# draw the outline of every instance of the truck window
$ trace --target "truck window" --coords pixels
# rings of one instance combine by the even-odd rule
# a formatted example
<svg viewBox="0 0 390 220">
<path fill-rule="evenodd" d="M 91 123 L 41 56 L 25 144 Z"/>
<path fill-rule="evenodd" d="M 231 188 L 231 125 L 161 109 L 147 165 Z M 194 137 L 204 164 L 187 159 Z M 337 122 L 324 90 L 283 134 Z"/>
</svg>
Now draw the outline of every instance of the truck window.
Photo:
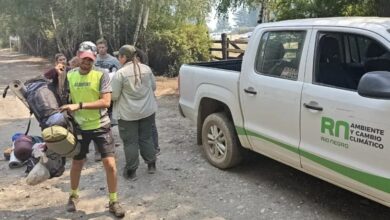
<svg viewBox="0 0 390 220">
<path fill-rule="evenodd" d="M 298 78 L 299 65 L 306 32 L 302 31 L 275 31 L 273 32 L 265 32 L 262 36 L 258 49 L 255 64 L 255 68 L 257 73 L 270 76 L 294 80 Z"/>
<path fill-rule="evenodd" d="M 346 33 L 328 32 L 320 32 L 317 37 L 317 44 L 315 64 L 315 72 L 314 83 L 350 90 L 356 90 L 361 77 L 366 73 L 372 71 L 390 71 L 390 54 L 388 50 L 378 42 L 370 38 L 360 35 Z"/>
</svg>

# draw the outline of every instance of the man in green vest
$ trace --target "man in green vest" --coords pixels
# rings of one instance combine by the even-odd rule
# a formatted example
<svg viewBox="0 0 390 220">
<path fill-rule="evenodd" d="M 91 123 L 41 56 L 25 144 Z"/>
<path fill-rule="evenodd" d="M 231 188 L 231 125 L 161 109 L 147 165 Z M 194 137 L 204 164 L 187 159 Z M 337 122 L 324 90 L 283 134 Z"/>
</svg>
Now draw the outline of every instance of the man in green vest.
<svg viewBox="0 0 390 220">
<path fill-rule="evenodd" d="M 70 174 L 71 186 L 71 191 L 67 207 L 67 211 L 72 212 L 76 211 L 76 205 L 79 199 L 78 190 L 81 172 L 88 150 L 91 140 L 95 143 L 101 155 L 103 164 L 105 169 L 109 195 L 109 211 L 117 217 L 124 217 L 125 213 L 118 201 L 117 196 L 117 174 L 115 156 L 115 148 L 112 134 L 110 126 L 110 119 L 106 110 L 110 106 L 111 98 L 111 89 L 109 75 L 93 69 L 94 61 L 96 60 L 96 56 L 94 52 L 89 50 L 84 51 L 79 51 L 78 55 L 81 60 L 80 67 L 69 72 L 67 75 L 70 103 L 61 107 L 61 110 L 65 110 L 72 112 L 76 122 L 80 128 L 79 134 L 83 138 L 80 140 L 81 146 L 80 153 L 73 158 Z"/>
</svg>

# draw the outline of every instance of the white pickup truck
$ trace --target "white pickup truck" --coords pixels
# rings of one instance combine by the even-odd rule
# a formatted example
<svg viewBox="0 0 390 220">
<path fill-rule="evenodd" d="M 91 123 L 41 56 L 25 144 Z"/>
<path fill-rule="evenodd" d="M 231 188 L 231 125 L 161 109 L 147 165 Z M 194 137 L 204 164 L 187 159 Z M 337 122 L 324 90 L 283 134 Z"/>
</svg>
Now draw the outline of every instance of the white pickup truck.
<svg viewBox="0 0 390 220">
<path fill-rule="evenodd" d="M 390 18 L 355 17 L 293 20 L 262 24 L 257 27 L 251 37 L 242 61 L 234 60 L 183 65 L 180 70 L 179 80 L 180 92 L 179 108 L 183 116 L 196 123 L 198 144 L 202 144 L 207 160 L 213 165 L 222 169 L 231 167 L 239 163 L 242 158 L 242 148 L 247 148 L 383 204 L 390 207 L 390 71 Z"/>
</svg>

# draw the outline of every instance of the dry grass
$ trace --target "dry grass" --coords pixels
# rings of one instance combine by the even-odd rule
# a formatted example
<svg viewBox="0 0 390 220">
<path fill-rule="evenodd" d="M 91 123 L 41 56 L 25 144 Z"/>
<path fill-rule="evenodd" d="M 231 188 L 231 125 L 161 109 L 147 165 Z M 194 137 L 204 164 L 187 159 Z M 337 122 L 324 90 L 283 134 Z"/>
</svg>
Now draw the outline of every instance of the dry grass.
<svg viewBox="0 0 390 220">
<path fill-rule="evenodd" d="M 157 88 L 155 93 L 157 97 L 169 95 L 178 95 L 178 81 L 177 83 L 178 78 L 177 77 L 173 78 L 170 78 L 158 76 L 156 79 Z"/>
</svg>

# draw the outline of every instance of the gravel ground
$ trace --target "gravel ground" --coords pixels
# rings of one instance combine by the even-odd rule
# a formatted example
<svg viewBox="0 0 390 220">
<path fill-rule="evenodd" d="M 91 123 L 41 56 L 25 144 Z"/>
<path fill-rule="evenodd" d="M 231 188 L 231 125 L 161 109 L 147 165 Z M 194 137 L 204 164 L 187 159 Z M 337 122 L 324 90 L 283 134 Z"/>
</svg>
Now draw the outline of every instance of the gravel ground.
<svg viewBox="0 0 390 220">
<path fill-rule="evenodd" d="M 168 88 L 176 83 L 172 80 L 159 78 L 157 125 L 158 127 L 162 152 L 158 159 L 156 174 L 147 174 L 145 164 L 141 163 L 137 172 L 138 180 L 128 181 L 119 176 L 119 194 L 120 202 L 127 211 L 125 219 L 181 219 L 186 220 L 197 219 L 212 220 L 231 219 L 235 220 L 270 219 L 390 219 L 390 209 L 388 208 L 272 160 L 254 153 L 249 153 L 241 165 L 227 171 L 220 170 L 208 164 L 202 155 L 201 148 L 196 145 L 196 130 L 190 122 L 179 115 L 177 108 L 178 98 L 174 88 Z M 30 186 L 25 183 L 24 172 L 25 168 L 8 169 L 8 161 L 0 160 L 0 219 L 114 219 L 107 210 L 107 192 L 102 165 L 93 161 L 93 152 L 89 157 L 81 178 L 80 189 L 81 200 L 76 213 L 67 213 L 65 209 L 69 188 L 69 160 L 65 173 L 60 177 L 48 180 L 36 186 Z M 5 86 L 11 79 L 25 79 L 43 72 L 49 65 L 46 60 L 0 50 L 0 92 Z M 28 111 L 12 94 L 0 101 L 0 150 L 10 145 L 10 137 L 14 132 L 24 132 L 28 119 Z M 118 170 L 120 175 L 124 162 L 122 145 L 117 148 Z M 34 119 L 31 134 L 39 135 L 39 129 Z M 114 129 L 115 137 L 119 143 L 118 130 Z"/>
</svg>

